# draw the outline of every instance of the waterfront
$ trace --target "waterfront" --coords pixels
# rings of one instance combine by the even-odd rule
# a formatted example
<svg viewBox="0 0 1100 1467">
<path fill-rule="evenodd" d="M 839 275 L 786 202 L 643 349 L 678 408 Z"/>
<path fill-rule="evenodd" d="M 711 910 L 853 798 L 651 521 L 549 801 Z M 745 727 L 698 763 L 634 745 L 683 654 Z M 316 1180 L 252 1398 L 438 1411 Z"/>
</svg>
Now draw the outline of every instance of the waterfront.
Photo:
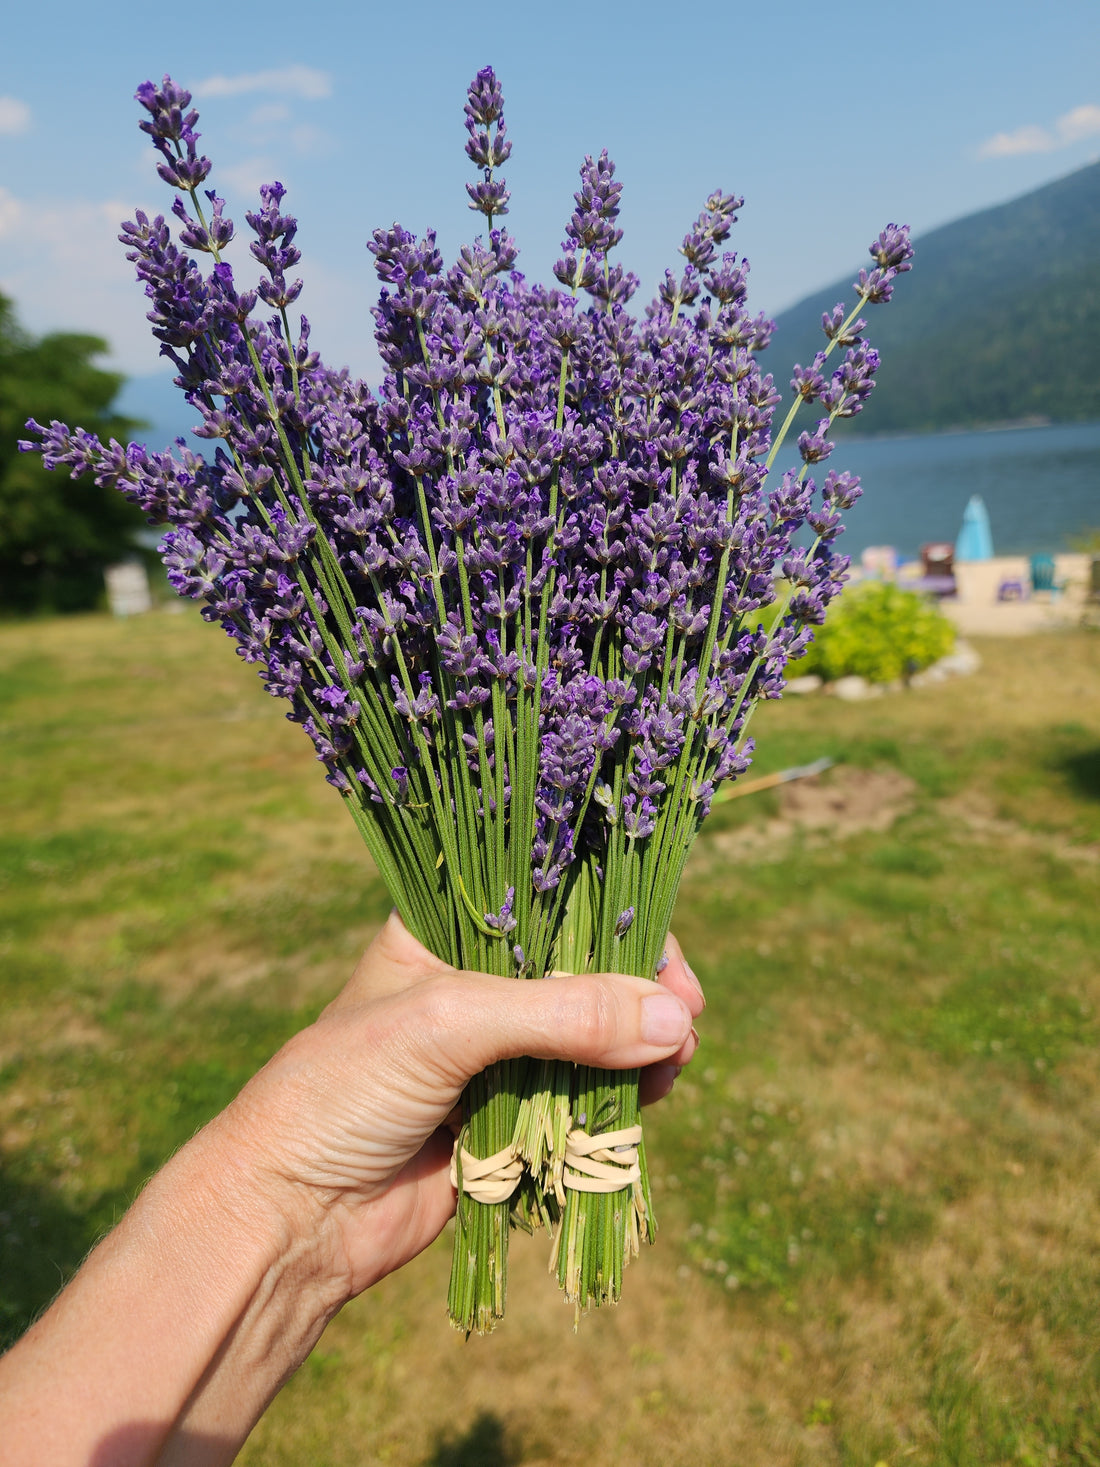
<svg viewBox="0 0 1100 1467">
<path fill-rule="evenodd" d="M 996 553 L 1010 555 L 1069 549 L 1074 538 L 1091 529 L 1100 529 L 1100 421 L 1035 427 L 840 440 L 829 465 L 860 474 L 866 494 L 849 514 L 842 548 L 855 559 L 867 544 L 893 544 L 903 556 L 916 556 L 922 543 L 956 539 L 967 500 L 975 492 L 983 497 L 989 510 Z M 166 376 L 131 379 L 121 396 L 122 410 L 146 421 L 149 445 L 160 448 L 198 419 Z M 189 447 L 209 455 L 209 443 L 190 437 Z M 785 454 L 779 462 L 786 467 L 793 459 Z M 812 424 L 807 413 L 799 428 Z M 873 420 L 873 398 L 867 409 Z"/>
<path fill-rule="evenodd" d="M 841 441 L 828 464 L 860 474 L 866 493 L 846 517 L 848 528 L 840 547 L 855 559 L 866 545 L 892 544 L 903 556 L 916 556 L 922 543 L 956 540 L 970 495 L 981 494 L 989 512 L 996 554 L 1016 555 L 1067 550 L 1082 533 L 1100 529 L 1100 422 L 1033 427 Z"/>
</svg>

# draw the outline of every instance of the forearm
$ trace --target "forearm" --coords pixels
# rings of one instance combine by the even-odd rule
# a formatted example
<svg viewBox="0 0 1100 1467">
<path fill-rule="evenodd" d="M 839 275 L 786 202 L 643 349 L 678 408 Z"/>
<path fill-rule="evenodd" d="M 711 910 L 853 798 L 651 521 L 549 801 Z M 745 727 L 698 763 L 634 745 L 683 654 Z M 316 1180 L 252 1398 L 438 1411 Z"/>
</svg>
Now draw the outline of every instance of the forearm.
<svg viewBox="0 0 1100 1467">
<path fill-rule="evenodd" d="M 690 1018 L 704 1005 L 697 983 L 682 966 L 670 965 L 658 986 L 634 977 L 594 975 L 531 983 L 452 970 L 424 949 L 392 918 L 341 995 L 254 1077 L 235 1102 L 168 1163 L 43 1318 L 0 1363 L 0 1435 L 4 1467 L 219 1467 L 230 1461 L 275 1392 L 302 1361 L 339 1305 L 415 1255 L 438 1235 L 455 1205 L 447 1168 L 452 1139 L 445 1123 L 470 1077 L 499 1059 L 526 1053 L 538 1058 L 574 1057 L 597 1068 L 687 1064 L 694 1049 Z"/>
<path fill-rule="evenodd" d="M 133 1467 L 150 1462 L 211 1464 L 230 1461 L 270 1398 L 308 1351 L 341 1300 L 317 1285 L 312 1246 L 281 1212 L 253 1191 L 251 1156 L 225 1116 L 197 1136 L 154 1179 L 117 1228 L 95 1249 L 67 1290 L 0 1363 L 0 1430 L 7 1467 Z"/>
</svg>

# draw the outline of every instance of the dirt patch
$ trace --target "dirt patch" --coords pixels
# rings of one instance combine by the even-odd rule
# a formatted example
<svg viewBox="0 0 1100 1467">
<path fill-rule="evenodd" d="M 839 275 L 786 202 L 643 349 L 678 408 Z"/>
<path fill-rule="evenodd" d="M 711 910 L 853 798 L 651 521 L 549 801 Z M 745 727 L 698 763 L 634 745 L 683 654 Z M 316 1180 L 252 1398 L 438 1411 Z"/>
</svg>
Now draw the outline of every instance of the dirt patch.
<svg viewBox="0 0 1100 1467">
<path fill-rule="evenodd" d="M 779 786 L 780 816 L 769 821 L 711 835 L 705 845 L 721 856 L 751 856 L 757 859 L 779 858 L 792 837 L 800 836 L 808 844 L 821 844 L 824 839 L 842 838 L 864 831 L 886 831 L 913 805 L 916 787 L 914 781 L 898 771 L 890 768 L 867 770 L 841 766 L 826 773 Z"/>
<path fill-rule="evenodd" d="M 899 771 L 890 769 L 862 770 L 842 766 L 825 774 L 780 786 L 781 818 L 803 828 L 825 830 L 841 836 L 864 830 L 885 831 L 912 805 L 915 783 Z"/>
<path fill-rule="evenodd" d="M 955 828 L 984 841 L 995 842 L 1008 848 L 1038 850 L 1075 864 L 1094 865 L 1100 862 L 1100 844 L 1075 843 L 1056 833 L 1030 830 L 1014 822 L 997 816 L 992 802 L 974 791 L 968 792 L 943 802 L 943 809 Z"/>
<path fill-rule="evenodd" d="M 53 1054 L 85 1047 L 102 1048 L 107 1042 L 107 1033 L 89 1016 L 62 1002 L 49 1013 L 30 1006 L 12 1006 L 4 1013 L 4 1034 L 0 1038 L 0 1066 L 9 1063 L 25 1051 L 37 1054 Z"/>
</svg>

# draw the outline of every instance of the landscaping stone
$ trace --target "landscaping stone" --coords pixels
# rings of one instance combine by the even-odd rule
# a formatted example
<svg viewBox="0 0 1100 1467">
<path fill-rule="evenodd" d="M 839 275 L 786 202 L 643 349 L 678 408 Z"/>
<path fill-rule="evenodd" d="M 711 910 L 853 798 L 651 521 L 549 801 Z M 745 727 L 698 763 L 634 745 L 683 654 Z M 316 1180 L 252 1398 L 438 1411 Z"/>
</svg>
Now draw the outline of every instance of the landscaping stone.
<svg viewBox="0 0 1100 1467">
<path fill-rule="evenodd" d="M 787 680 L 784 692 L 798 694 L 808 694 L 818 692 L 823 686 L 823 679 L 818 674 L 808 674 Z"/>
<path fill-rule="evenodd" d="M 809 674 L 787 680 L 785 692 L 802 695 L 823 691 L 844 701 L 861 701 L 903 691 L 907 688 L 917 689 L 940 684 L 955 676 L 971 675 L 979 670 L 982 664 L 980 655 L 970 644 L 960 639 L 956 644 L 954 651 L 930 666 L 914 674 L 906 681 L 896 680 L 883 684 L 873 683 L 860 675 L 849 675 L 827 683 L 817 674 Z"/>
<path fill-rule="evenodd" d="M 912 675 L 909 681 L 910 688 L 918 690 L 925 687 L 932 686 L 947 681 L 951 674 L 938 663 Z"/>
<path fill-rule="evenodd" d="M 850 675 L 837 679 L 828 686 L 832 695 L 844 701 L 860 701 L 882 695 L 883 689 L 869 682 L 866 678 L 856 675 Z"/>
<path fill-rule="evenodd" d="M 981 657 L 969 643 L 959 639 L 953 652 L 939 661 L 936 665 L 951 675 L 971 675 L 979 670 L 981 663 Z"/>
</svg>

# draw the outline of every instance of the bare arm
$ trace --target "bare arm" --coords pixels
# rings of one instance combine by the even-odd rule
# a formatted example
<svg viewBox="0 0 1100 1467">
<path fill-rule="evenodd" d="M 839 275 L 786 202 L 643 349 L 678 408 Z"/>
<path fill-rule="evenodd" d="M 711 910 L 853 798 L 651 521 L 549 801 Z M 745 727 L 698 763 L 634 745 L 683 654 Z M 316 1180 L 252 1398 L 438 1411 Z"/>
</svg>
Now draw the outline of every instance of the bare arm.
<svg viewBox="0 0 1100 1467">
<path fill-rule="evenodd" d="M 499 1058 L 524 1054 L 616 1067 L 650 1066 L 643 1083 L 649 1099 L 665 1093 L 696 1047 L 691 1025 L 703 999 L 673 940 L 661 985 L 608 975 L 528 982 L 457 972 L 425 952 L 392 917 L 337 1000 L 275 1056 L 230 1105 L 159 1171 L 117 1228 L 96 1248 L 52 1308 L 0 1362 L 0 1433 L 7 1467 L 138 1467 L 142 1464 L 230 1463 L 267 1404 L 306 1356 L 342 1304 L 414 1256 L 436 1237 L 455 1208 L 448 1172 L 452 1136 L 445 1126 L 468 1078 Z"/>
</svg>

